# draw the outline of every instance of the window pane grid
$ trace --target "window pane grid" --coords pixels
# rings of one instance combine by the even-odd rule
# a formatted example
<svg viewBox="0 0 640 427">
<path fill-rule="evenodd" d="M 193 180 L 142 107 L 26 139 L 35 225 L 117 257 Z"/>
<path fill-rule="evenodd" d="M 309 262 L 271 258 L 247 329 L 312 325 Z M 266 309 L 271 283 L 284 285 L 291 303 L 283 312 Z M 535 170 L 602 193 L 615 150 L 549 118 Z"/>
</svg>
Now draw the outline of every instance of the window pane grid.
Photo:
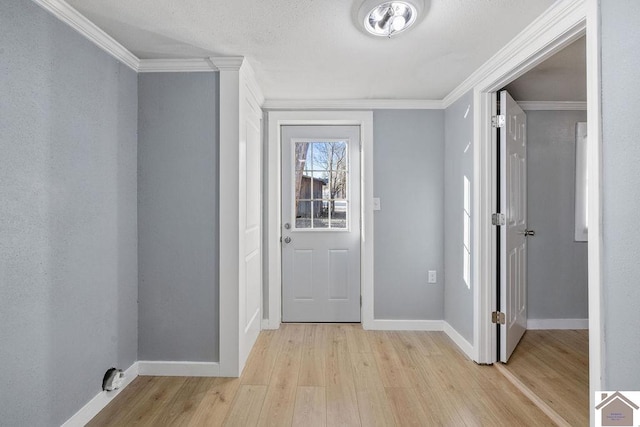
<svg viewBox="0 0 640 427">
<path fill-rule="evenodd" d="M 348 167 L 347 141 L 341 141 L 336 142 L 295 142 L 295 185 L 294 192 L 295 229 L 337 229 L 344 230 L 348 228 Z"/>
</svg>

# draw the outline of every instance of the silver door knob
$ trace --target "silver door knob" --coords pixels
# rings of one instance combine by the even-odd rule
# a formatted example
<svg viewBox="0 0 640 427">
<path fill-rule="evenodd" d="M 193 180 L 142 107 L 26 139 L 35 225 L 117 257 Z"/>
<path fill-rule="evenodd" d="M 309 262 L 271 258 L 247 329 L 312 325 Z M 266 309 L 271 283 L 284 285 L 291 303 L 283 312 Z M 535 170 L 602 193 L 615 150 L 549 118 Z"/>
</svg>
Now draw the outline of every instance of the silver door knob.
<svg viewBox="0 0 640 427">
<path fill-rule="evenodd" d="M 286 237 L 284 240 L 284 242 L 288 244 L 289 243 L 290 243 L 292 239 L 290 237 Z"/>
<path fill-rule="evenodd" d="M 517 233 L 526 236 L 524 237 L 531 236 L 535 236 L 535 231 L 533 230 L 526 229 L 522 232 Z"/>
</svg>

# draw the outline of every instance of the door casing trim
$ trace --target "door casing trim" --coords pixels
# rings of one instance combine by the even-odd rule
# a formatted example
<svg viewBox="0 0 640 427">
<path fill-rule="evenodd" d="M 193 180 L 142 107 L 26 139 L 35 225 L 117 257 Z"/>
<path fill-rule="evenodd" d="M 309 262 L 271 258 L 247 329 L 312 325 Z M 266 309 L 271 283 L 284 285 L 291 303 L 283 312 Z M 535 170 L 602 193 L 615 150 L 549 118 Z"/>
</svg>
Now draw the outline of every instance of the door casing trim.
<svg viewBox="0 0 640 427">
<path fill-rule="evenodd" d="M 602 289 L 602 218 L 601 187 L 602 175 L 601 94 L 599 24 L 599 0 L 568 0 L 557 3 L 555 7 L 567 5 L 573 7 L 571 11 L 532 38 L 523 42 L 517 54 L 503 63 L 474 86 L 474 144 L 477 148 L 474 152 L 474 195 L 473 208 L 477 213 L 474 222 L 474 281 L 477 285 L 474 290 L 474 360 L 479 363 L 492 363 L 497 361 L 495 341 L 495 328 L 491 327 L 490 312 L 495 309 L 495 250 L 495 234 L 491 225 L 491 215 L 495 202 L 495 147 L 492 141 L 491 116 L 495 114 L 492 99 L 497 91 L 586 33 L 587 41 L 587 84 L 589 145 L 588 149 L 589 199 L 588 214 L 589 242 L 589 375 L 590 397 L 592 405 L 595 391 L 602 389 L 604 370 L 603 338 L 601 297 Z"/>
<path fill-rule="evenodd" d="M 262 323 L 264 329 L 278 329 L 282 320 L 282 281 L 281 232 L 281 126 L 288 125 L 355 125 L 360 127 L 362 149 L 360 154 L 361 204 L 361 257 L 360 261 L 361 275 L 361 294 L 362 298 L 361 317 L 363 328 L 370 330 L 373 326 L 373 268 L 374 256 L 373 221 L 373 112 L 369 111 L 272 111 L 267 113 L 268 136 L 265 147 L 266 161 L 266 186 L 267 196 L 265 200 L 265 239 L 266 255 L 265 264 L 267 268 L 266 277 L 268 284 L 268 310 L 262 311 L 268 314 Z"/>
<path fill-rule="evenodd" d="M 515 53 L 495 67 L 475 84 L 473 89 L 474 115 L 474 157 L 473 210 L 476 214 L 473 223 L 474 227 L 472 264 L 474 268 L 473 278 L 474 290 L 474 360 L 479 363 L 493 363 L 497 361 L 496 340 L 496 330 L 492 326 L 490 313 L 496 310 L 496 297 L 495 286 L 497 274 L 496 267 L 496 234 L 491 222 L 491 215 L 496 205 L 496 157 L 495 136 L 491 124 L 491 118 L 495 113 L 495 93 L 508 84 L 584 35 L 586 27 L 586 10 L 583 0 L 568 0 L 554 5 L 554 10 L 530 26 L 539 29 L 532 37 L 524 38 L 519 35 L 505 48 Z"/>
</svg>

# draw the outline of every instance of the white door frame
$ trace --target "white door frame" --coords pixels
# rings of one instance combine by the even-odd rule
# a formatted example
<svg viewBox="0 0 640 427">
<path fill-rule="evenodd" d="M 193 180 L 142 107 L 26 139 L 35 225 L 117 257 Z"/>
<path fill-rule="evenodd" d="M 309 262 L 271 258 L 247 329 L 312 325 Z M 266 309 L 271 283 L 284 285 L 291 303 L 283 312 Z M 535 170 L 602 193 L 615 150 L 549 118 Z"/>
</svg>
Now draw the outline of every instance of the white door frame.
<svg viewBox="0 0 640 427">
<path fill-rule="evenodd" d="M 260 225 L 252 224 L 248 220 L 247 211 L 249 175 L 247 171 L 247 130 L 249 125 L 260 126 L 264 99 L 249 62 L 243 57 L 214 57 L 209 60 L 218 69 L 220 86 L 219 101 L 219 270 L 219 361 L 218 376 L 237 377 L 241 374 L 252 346 L 259 332 L 262 305 L 247 308 L 249 285 L 262 289 L 260 273 L 263 268 L 254 261 L 250 266 L 248 261 L 261 260 L 262 244 Z M 252 202 L 260 207 L 261 201 L 254 198 Z"/>
<path fill-rule="evenodd" d="M 479 148 L 474 151 L 474 207 L 476 211 L 474 239 L 474 283 L 478 284 L 474 290 L 474 351 L 477 363 L 493 363 L 497 361 L 495 326 L 492 326 L 490 313 L 496 309 L 495 295 L 496 271 L 496 242 L 494 229 L 491 223 L 491 215 L 496 205 L 495 171 L 497 154 L 492 142 L 491 116 L 495 114 L 494 93 L 562 49 L 587 32 L 587 78 L 589 142 L 588 154 L 589 162 L 589 221 L 589 322 L 590 396 L 593 402 L 594 391 L 602 389 L 602 361 L 601 287 L 601 252 L 602 244 L 601 221 L 601 160 L 600 80 L 599 11 L 598 0 L 578 0 L 563 2 L 566 8 L 558 11 L 557 16 L 533 24 L 526 35 L 522 33 L 506 47 L 514 52 L 504 61 L 499 64 L 474 86 L 474 122 L 475 146 Z"/>
<path fill-rule="evenodd" d="M 265 149 L 267 159 L 266 172 L 267 186 L 266 209 L 267 217 L 265 222 L 268 275 L 268 317 L 263 322 L 263 329 L 279 329 L 282 316 L 282 271 L 280 238 L 281 234 L 281 125 L 360 125 L 362 148 L 360 156 L 361 166 L 361 286 L 362 305 L 361 310 L 361 321 L 364 329 L 371 329 L 373 320 L 373 169 L 373 113 L 369 111 L 270 111 L 268 115 L 268 140 Z"/>
</svg>

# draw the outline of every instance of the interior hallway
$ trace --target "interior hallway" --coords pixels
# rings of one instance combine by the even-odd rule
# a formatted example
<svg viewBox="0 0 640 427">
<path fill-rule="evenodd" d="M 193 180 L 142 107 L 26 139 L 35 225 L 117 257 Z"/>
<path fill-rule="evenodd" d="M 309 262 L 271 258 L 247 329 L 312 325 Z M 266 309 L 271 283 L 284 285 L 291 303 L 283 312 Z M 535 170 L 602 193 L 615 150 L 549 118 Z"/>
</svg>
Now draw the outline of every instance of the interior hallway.
<svg viewBox="0 0 640 427">
<path fill-rule="evenodd" d="M 298 426 L 326 426 L 461 425 L 555 425 L 548 417 L 493 367 L 476 365 L 460 352 L 452 341 L 442 332 L 402 332 L 364 331 L 359 324 L 283 324 L 278 331 L 262 331 L 241 378 L 139 377 L 88 425 L 94 426 L 123 425 L 245 426 L 249 425 Z"/>
</svg>

